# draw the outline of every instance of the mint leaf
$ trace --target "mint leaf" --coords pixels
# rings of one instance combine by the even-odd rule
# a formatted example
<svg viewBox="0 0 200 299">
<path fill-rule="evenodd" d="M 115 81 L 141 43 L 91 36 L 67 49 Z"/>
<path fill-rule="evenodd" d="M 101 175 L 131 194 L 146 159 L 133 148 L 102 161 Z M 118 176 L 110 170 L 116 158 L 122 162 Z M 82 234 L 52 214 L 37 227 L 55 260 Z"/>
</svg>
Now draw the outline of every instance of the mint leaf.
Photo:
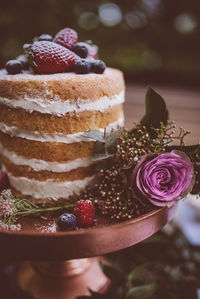
<svg viewBox="0 0 200 299">
<path fill-rule="evenodd" d="M 151 264 L 152 263 L 147 263 L 143 264 L 134 268 L 128 275 L 128 281 L 133 282 L 131 281 L 136 280 L 142 277 L 145 272 Z"/>
<path fill-rule="evenodd" d="M 168 118 L 169 114 L 164 100 L 157 92 L 150 87 L 147 90 L 145 99 L 146 113 L 142 120 L 140 121 L 142 125 L 145 125 L 149 130 L 151 127 L 158 128 L 159 128 L 161 122 L 165 124 L 167 123 Z"/>
<path fill-rule="evenodd" d="M 89 130 L 85 132 L 84 132 L 83 136 L 87 138 L 92 139 L 95 141 L 98 141 L 102 143 L 105 143 L 104 134 L 102 132 L 95 130 Z"/>
<path fill-rule="evenodd" d="M 116 153 L 117 149 L 117 140 L 121 133 L 121 130 L 112 130 L 109 135 L 106 139 L 105 142 L 105 146 L 106 150 L 110 153 Z"/>
<path fill-rule="evenodd" d="M 150 283 L 152 284 L 146 284 L 141 286 L 137 286 L 130 289 L 129 290 L 126 296 L 126 298 L 130 299 L 133 298 L 143 299 L 147 298 L 151 298 L 152 295 L 156 292 L 158 288 L 155 283 Z"/>
</svg>

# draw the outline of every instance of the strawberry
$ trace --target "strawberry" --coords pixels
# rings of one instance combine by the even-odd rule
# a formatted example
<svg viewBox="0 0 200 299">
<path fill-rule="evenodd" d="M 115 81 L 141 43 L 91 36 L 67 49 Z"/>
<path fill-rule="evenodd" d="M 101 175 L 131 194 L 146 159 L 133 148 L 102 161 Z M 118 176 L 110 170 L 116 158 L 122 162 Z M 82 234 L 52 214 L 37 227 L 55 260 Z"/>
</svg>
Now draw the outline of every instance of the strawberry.
<svg viewBox="0 0 200 299">
<path fill-rule="evenodd" d="M 95 210 L 93 205 L 91 201 L 89 200 L 79 200 L 76 204 L 76 205 L 73 212 L 77 219 L 78 226 L 85 227 L 90 226 L 93 224 L 95 216 Z"/>
<path fill-rule="evenodd" d="M 78 56 L 73 52 L 53 42 L 45 41 L 37 41 L 35 42 L 24 49 L 27 56 L 28 56 L 31 63 L 34 69 L 37 73 L 54 73 L 63 72 L 68 70 L 73 67 L 73 65 L 81 58 Z"/>
<path fill-rule="evenodd" d="M 54 42 L 59 44 L 69 49 L 72 49 L 76 45 L 78 38 L 77 32 L 70 28 L 65 28 L 61 30 L 60 30 L 56 35 L 53 41 Z"/>
<path fill-rule="evenodd" d="M 4 189 L 8 189 L 10 186 L 7 174 L 6 173 L 6 172 L 0 170 L 0 191 L 1 193 Z"/>
</svg>

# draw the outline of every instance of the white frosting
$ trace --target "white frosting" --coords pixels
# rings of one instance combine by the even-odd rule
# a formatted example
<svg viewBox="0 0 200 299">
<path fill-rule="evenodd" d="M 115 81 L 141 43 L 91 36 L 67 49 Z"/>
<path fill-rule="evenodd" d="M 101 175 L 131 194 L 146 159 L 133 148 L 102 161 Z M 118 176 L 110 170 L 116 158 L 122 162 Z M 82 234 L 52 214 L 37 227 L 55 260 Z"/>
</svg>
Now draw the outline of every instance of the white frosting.
<svg viewBox="0 0 200 299">
<path fill-rule="evenodd" d="M 0 122 L 0 130 L 4 133 L 8 134 L 13 137 L 18 137 L 31 140 L 43 142 L 56 142 L 67 143 L 67 144 L 71 143 L 84 141 L 87 142 L 91 142 L 92 140 L 83 136 L 84 132 L 80 132 L 72 134 L 68 134 L 66 135 L 61 133 L 57 133 L 53 135 L 47 133 L 43 133 L 36 131 L 30 131 L 23 129 L 18 128 L 15 126 L 9 126 L 4 123 Z M 123 112 L 121 116 L 116 122 L 111 123 L 106 127 L 108 133 L 111 129 L 115 129 L 119 126 L 123 126 L 124 122 L 124 117 Z M 103 132 L 104 128 L 98 129 Z"/>
<path fill-rule="evenodd" d="M 93 100 L 89 99 L 85 100 L 83 99 L 79 99 L 76 101 L 70 100 L 62 101 L 59 97 L 55 97 L 54 100 L 49 100 L 41 98 L 21 98 L 16 100 L 0 97 L 0 103 L 12 108 L 23 108 L 31 113 L 35 111 L 46 114 L 51 114 L 59 116 L 65 115 L 65 114 L 70 112 L 74 112 L 78 113 L 84 111 L 98 111 L 103 112 L 113 106 L 121 104 L 124 102 L 124 90 L 122 92 L 110 98 L 105 96 L 97 100 Z"/>
<path fill-rule="evenodd" d="M 8 159 L 13 163 L 17 165 L 29 166 L 30 167 L 35 171 L 40 171 L 45 170 L 59 173 L 60 172 L 68 172 L 74 169 L 81 167 L 86 167 L 90 166 L 93 162 L 91 159 L 87 158 L 80 158 L 66 163 L 52 162 L 48 162 L 43 160 L 35 159 L 28 159 L 22 156 L 20 156 L 13 152 L 8 150 L 2 146 L 1 142 L 0 144 L 0 150 L 2 155 Z"/>
<path fill-rule="evenodd" d="M 55 199 L 62 198 L 67 198 L 75 193 L 78 194 L 93 180 L 94 176 L 88 177 L 82 180 L 69 181 L 59 182 L 54 181 L 49 179 L 45 181 L 30 180 L 30 179 L 23 177 L 15 177 L 8 173 L 8 176 L 11 184 L 15 189 L 19 191 L 24 195 L 28 195 L 33 197 L 37 199 L 38 198 L 47 198 L 54 197 Z"/>
</svg>

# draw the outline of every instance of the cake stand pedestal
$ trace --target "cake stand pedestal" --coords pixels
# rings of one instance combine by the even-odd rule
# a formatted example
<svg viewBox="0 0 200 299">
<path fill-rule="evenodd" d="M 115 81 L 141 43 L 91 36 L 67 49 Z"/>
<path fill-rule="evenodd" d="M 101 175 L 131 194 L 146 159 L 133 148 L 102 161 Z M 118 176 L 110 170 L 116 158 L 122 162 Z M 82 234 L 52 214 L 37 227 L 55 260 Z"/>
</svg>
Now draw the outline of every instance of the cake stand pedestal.
<svg viewBox="0 0 200 299">
<path fill-rule="evenodd" d="M 18 232 L 0 230 L 1 257 L 21 261 L 17 263 L 13 278 L 16 285 L 22 290 L 34 298 L 41 299 L 74 299 L 78 296 L 89 294 L 88 288 L 103 293 L 109 285 L 109 281 L 102 272 L 99 263 L 99 258 L 95 257 L 123 249 L 138 243 L 147 238 L 159 230 L 170 221 L 174 214 L 176 207 L 174 206 L 170 208 L 163 208 L 155 210 L 134 219 L 120 222 L 112 222 L 104 217 L 98 217 L 96 224 L 90 228 L 67 232 L 60 232 L 56 230 L 56 219 L 51 217 L 47 221 L 36 218 L 22 218 L 22 230 Z"/>
</svg>

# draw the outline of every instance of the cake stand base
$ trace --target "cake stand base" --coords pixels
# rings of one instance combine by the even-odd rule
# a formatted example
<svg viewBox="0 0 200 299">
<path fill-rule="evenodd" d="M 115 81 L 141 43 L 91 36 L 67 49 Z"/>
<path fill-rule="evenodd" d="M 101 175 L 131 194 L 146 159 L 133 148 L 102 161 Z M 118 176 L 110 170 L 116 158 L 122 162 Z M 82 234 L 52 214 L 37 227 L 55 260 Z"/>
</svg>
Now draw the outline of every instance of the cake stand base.
<svg viewBox="0 0 200 299">
<path fill-rule="evenodd" d="M 17 266 L 15 274 L 15 282 L 22 291 L 34 298 L 41 299 L 74 299 L 78 296 L 88 295 L 90 294 L 88 289 L 102 293 L 106 290 L 109 285 L 109 281 L 103 273 L 99 265 L 99 258 L 84 258 L 86 259 L 81 259 L 58 262 L 23 262 Z"/>
<path fill-rule="evenodd" d="M 57 220 L 50 215 L 48 219 L 25 217 L 21 219 L 22 231 L 9 231 L 0 229 L 1 258 L 10 259 L 14 261 L 31 261 L 20 263 L 16 269 L 14 278 L 17 285 L 21 290 L 37 299 L 74 299 L 78 296 L 88 295 L 88 288 L 100 292 L 104 291 L 109 282 L 102 272 L 96 256 L 100 256 L 132 246 L 144 240 L 152 235 L 159 230 L 172 219 L 176 209 L 174 205 L 173 207 L 156 209 L 149 212 L 136 218 L 119 222 L 113 222 L 105 217 L 97 216 L 95 225 L 89 228 L 63 232 L 57 230 Z"/>
</svg>

